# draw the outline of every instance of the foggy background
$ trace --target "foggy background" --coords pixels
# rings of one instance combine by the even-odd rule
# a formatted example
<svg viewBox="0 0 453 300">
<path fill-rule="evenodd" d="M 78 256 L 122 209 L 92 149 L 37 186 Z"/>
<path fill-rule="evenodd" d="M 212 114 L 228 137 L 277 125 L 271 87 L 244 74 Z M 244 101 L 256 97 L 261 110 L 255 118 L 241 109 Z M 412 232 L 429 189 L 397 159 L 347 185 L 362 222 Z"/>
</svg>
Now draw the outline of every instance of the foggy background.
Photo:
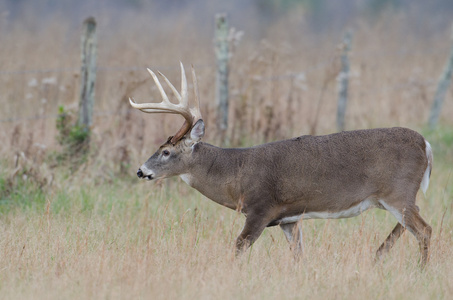
<svg viewBox="0 0 453 300">
<path fill-rule="evenodd" d="M 78 28 L 82 20 L 88 16 L 94 16 L 100 23 L 104 31 L 114 31 L 126 24 L 135 24 L 134 14 L 146 14 L 148 18 L 148 24 L 142 28 L 142 34 L 151 28 L 157 27 L 162 31 L 167 31 L 165 24 L 188 22 L 190 30 L 196 29 L 198 33 L 208 35 L 212 33 L 213 15 L 219 12 L 225 12 L 229 14 L 232 25 L 245 31 L 249 37 L 259 39 L 266 37 L 269 25 L 282 20 L 291 20 L 291 27 L 287 31 L 296 31 L 302 27 L 320 33 L 342 30 L 347 26 L 357 26 L 357 20 L 366 20 L 370 22 L 375 22 L 381 17 L 391 15 L 404 17 L 408 27 L 420 34 L 430 34 L 434 31 L 441 30 L 450 23 L 453 12 L 453 1 L 447 0 L 341 0 L 337 1 L 317 0 L 240 0 L 220 1 L 198 0 L 154 0 L 149 1 L 141 0 L 100 0 L 96 1 L 84 0 L 1 0 L 0 9 L 2 13 L 2 29 L 6 30 L 10 26 L 19 21 L 30 30 L 43 30 L 48 23 L 55 19 L 63 19 L 71 24 L 70 29 Z"/>
<path fill-rule="evenodd" d="M 202 113 L 207 125 L 206 141 L 215 143 L 216 130 L 214 28 L 215 14 L 227 12 L 231 33 L 230 39 L 229 107 L 229 126 L 227 134 L 233 146 L 249 145 L 306 134 L 319 134 L 335 132 L 338 91 L 337 81 L 339 72 L 343 35 L 348 29 L 353 33 L 346 124 L 346 129 L 398 126 L 420 129 L 425 126 L 439 79 L 450 51 L 453 14 L 453 1 L 445 0 L 344 0 L 340 1 L 310 0 L 233 0 L 229 1 L 185 0 L 152 1 L 126 0 L 73 1 L 67 0 L 1 0 L 0 6 L 0 101 L 3 105 L 0 114 L 4 137 L 7 141 L 20 127 L 24 141 L 28 130 L 35 140 L 50 148 L 57 146 L 55 123 L 59 107 L 76 110 L 78 105 L 80 80 L 80 43 L 83 20 L 92 15 L 97 21 L 97 74 L 93 132 L 107 148 L 127 144 L 132 155 L 147 155 L 147 147 L 158 144 L 179 127 L 180 119 L 174 116 L 148 115 L 130 109 L 127 99 L 132 96 L 139 102 L 159 101 L 160 97 L 146 71 L 146 67 L 163 72 L 175 85 L 179 85 L 178 61 L 182 61 L 187 66 L 194 64 L 197 71 L 202 101 Z M 449 115 L 453 114 L 452 93 L 449 89 L 439 122 L 450 125 Z M 125 114 L 132 114 L 131 123 L 125 127 Z"/>
</svg>

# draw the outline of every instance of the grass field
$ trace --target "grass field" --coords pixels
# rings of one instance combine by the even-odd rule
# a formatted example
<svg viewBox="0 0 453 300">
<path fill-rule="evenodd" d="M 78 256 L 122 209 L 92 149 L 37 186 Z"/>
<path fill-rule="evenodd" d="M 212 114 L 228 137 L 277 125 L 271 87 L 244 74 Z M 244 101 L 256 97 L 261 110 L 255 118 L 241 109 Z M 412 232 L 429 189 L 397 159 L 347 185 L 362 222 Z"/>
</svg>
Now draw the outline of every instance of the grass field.
<svg viewBox="0 0 453 300">
<path fill-rule="evenodd" d="M 164 299 L 203 299 L 220 298 L 225 299 L 320 298 L 331 298 L 448 299 L 453 291 L 452 276 L 453 265 L 452 176 L 452 136 L 428 134 L 435 150 L 435 165 L 429 190 L 425 198 L 420 192 L 418 200 L 422 215 L 433 227 L 430 262 L 424 270 L 420 270 L 418 246 L 413 236 L 406 232 L 382 263 L 374 264 L 374 252 L 395 225 L 394 217 L 383 211 L 373 210 L 353 219 L 337 220 L 311 220 L 303 222 L 305 249 L 304 257 L 299 263 L 295 263 L 283 234 L 278 228 L 269 228 L 248 252 L 238 259 L 234 259 L 234 241 L 242 227 L 245 217 L 209 201 L 179 180 L 168 180 L 159 184 L 144 182 L 137 183 L 128 178 L 97 184 L 83 173 L 70 174 L 67 170 L 56 170 L 53 186 L 40 190 L 38 183 L 16 176 L 12 182 L 2 161 L 0 238 L 0 299 L 70 299 L 74 298 L 111 299 L 131 298 Z"/>
<path fill-rule="evenodd" d="M 79 32 L 60 16 L 39 23 L 31 17 L 0 28 L 0 99 L 2 106 L 0 115 L 0 299 L 385 299 L 449 299 L 453 293 L 453 105 L 451 87 L 447 94 L 438 128 L 430 132 L 425 126 L 437 82 L 449 52 L 448 28 L 431 34 L 411 29 L 404 14 L 372 22 L 358 21 L 353 26 L 354 36 L 351 57 L 351 74 L 346 125 L 347 129 L 399 126 L 412 128 L 424 134 L 434 150 L 434 166 L 429 189 L 425 197 L 420 191 L 417 201 L 423 218 L 433 227 L 430 260 L 425 269 L 420 269 L 418 244 L 411 234 L 405 233 L 388 255 L 378 264 L 374 263 L 375 251 L 397 223 L 386 211 L 372 210 L 352 219 L 303 221 L 305 252 L 300 262 L 295 263 L 283 234 L 279 228 L 268 228 L 248 252 L 238 259 L 234 257 L 234 242 L 246 219 L 236 212 L 213 203 L 178 179 L 151 182 L 139 181 L 135 175 L 136 169 L 180 126 L 181 118 L 128 112 L 127 96 L 143 102 L 160 97 L 146 74 L 145 67 L 157 67 L 174 82 L 179 82 L 178 61 L 195 64 L 199 78 L 203 116 L 207 125 L 206 142 L 216 144 L 214 88 L 215 74 L 212 37 L 192 26 L 188 17 L 160 23 L 163 33 L 152 27 L 146 14 L 138 13 L 117 21 L 99 17 L 99 68 L 96 90 L 95 118 L 90 152 L 79 161 L 66 160 L 61 154 L 68 150 L 57 143 L 56 115 L 61 104 L 71 115 L 76 111 L 79 85 Z M 343 30 L 319 33 L 308 30 L 289 30 L 292 18 L 269 25 L 260 38 L 245 35 L 231 58 L 229 145 L 244 146 L 311 133 L 323 134 L 335 131 L 339 46 Z"/>
</svg>

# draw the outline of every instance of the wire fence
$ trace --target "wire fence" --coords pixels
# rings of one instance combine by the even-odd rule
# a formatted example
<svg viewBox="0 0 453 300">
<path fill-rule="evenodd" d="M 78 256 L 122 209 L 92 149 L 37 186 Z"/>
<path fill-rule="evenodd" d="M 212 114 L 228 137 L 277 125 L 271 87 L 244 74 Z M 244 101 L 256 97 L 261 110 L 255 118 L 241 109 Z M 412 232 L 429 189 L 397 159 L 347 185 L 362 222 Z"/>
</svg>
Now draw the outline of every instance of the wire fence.
<svg viewBox="0 0 453 300">
<path fill-rule="evenodd" d="M 36 115 L 25 117 L 17 117 L 10 118 L 0 119 L 0 123 L 11 123 L 18 122 L 31 121 L 49 119 L 55 119 L 59 117 L 61 115 L 57 114 L 46 114 L 44 115 Z M 104 117 L 113 116 L 126 115 L 130 113 L 132 113 L 136 110 L 130 109 L 125 109 L 120 111 L 116 110 L 115 111 L 111 110 L 107 111 L 96 111 L 92 114 L 97 117 Z"/>
<path fill-rule="evenodd" d="M 58 74 L 78 72 L 80 71 L 80 67 L 75 67 L 71 68 L 66 68 L 33 69 L 25 70 L 0 70 L 0 76 L 13 75 L 36 74 Z M 9 123 L 40 120 L 47 119 L 54 119 L 58 118 L 59 114 L 42 114 L 38 115 L 34 115 L 25 117 L 13 117 L 0 119 L 0 123 Z M 146 66 L 98 66 L 95 72 L 110 72 L 112 71 L 125 72 L 145 70 Z M 128 110 L 116 111 L 111 110 L 107 111 L 97 111 L 93 112 L 94 116 L 99 117 L 103 117 L 128 114 L 134 111 L 133 109 L 126 109 Z M 170 70 L 178 70 L 179 66 L 161 65 L 156 65 L 154 66 L 149 66 L 150 69 L 163 70 L 161 71 Z M 197 64 L 197 69 L 203 70 L 204 69 L 214 69 L 216 65 L 201 64 Z"/>
<path fill-rule="evenodd" d="M 295 72 L 290 72 L 283 74 L 268 76 L 255 76 L 251 79 L 255 81 L 275 81 L 298 80 L 304 80 L 308 75 L 321 70 L 325 70 L 335 62 L 335 58 L 330 58 L 317 63 L 302 70 Z M 409 79 L 407 82 L 397 82 L 393 84 L 366 90 L 372 94 L 396 91 L 413 87 L 414 85 L 427 87 L 436 85 L 439 79 L 429 79 L 413 81 Z M 0 76 L 35 74 L 59 74 L 80 72 L 80 67 L 64 67 L 62 68 L 28 69 L 20 70 L 0 70 Z M 178 70 L 180 66 L 174 65 L 162 65 L 146 66 L 143 65 L 139 66 L 98 66 L 95 71 L 100 73 L 113 72 L 123 72 L 140 71 L 148 67 L 152 69 L 164 71 L 167 70 Z M 360 59 L 373 59 L 377 56 L 403 56 L 418 55 L 418 52 L 399 51 L 388 53 L 378 52 L 352 54 L 353 58 Z M 49 119 L 54 119 L 58 118 L 59 114 L 41 114 L 24 117 L 13 117 L 0 119 L 0 123 L 8 123 Z M 132 113 L 132 109 L 121 111 L 96 111 L 92 114 L 97 117 L 102 117 Z M 197 69 L 204 70 L 213 70 L 217 67 L 213 64 L 200 63 L 195 65 Z M 438 50 L 432 50 L 429 54 L 442 55 L 446 54 Z M 314 88 L 322 89 L 321 85 Z"/>
<path fill-rule="evenodd" d="M 0 76 L 5 75 L 16 75 L 31 74 L 60 73 L 64 73 L 79 72 L 81 67 L 69 67 L 67 68 L 57 68 L 41 69 L 19 70 L 0 70 Z M 179 67 L 177 66 L 155 65 L 157 66 L 146 66 L 140 65 L 142 66 L 99 66 L 95 69 L 98 72 L 121 71 L 119 72 L 138 71 L 143 70 L 147 67 L 158 70 L 170 70 L 179 69 Z M 214 65 L 202 64 L 196 65 L 198 69 L 214 69 L 215 67 Z"/>
<path fill-rule="evenodd" d="M 256 76 L 251 79 L 257 81 L 276 81 L 295 80 L 304 78 L 311 73 L 324 69 L 333 63 L 333 59 L 329 59 L 316 64 L 310 67 L 300 71 L 277 75 L 269 76 Z M 415 84 L 419 86 L 436 86 L 438 79 L 427 79 L 425 80 L 410 81 L 402 83 L 397 83 L 383 87 L 377 87 L 373 89 L 368 89 L 368 92 L 373 93 L 382 93 L 400 90 L 410 88 Z M 22 70 L 0 71 L 0 76 L 5 75 L 36 74 L 54 74 L 74 72 L 80 71 L 80 68 L 57 68 L 55 69 L 38 69 Z M 0 123 L 9 123 L 47 119 L 54 119 L 58 118 L 59 114 L 42 114 L 23 117 L 13 117 L 0 119 Z M 97 72 L 124 71 L 139 71 L 144 69 L 144 66 L 101 66 L 97 68 Z M 135 110 L 130 109 L 119 111 L 96 111 L 92 114 L 97 117 L 103 117 L 129 114 Z M 178 66 L 168 66 L 163 65 L 159 66 L 152 66 L 151 69 L 162 70 L 174 70 L 178 69 Z M 216 65 L 200 64 L 201 65 L 196 65 L 198 69 L 214 69 Z"/>
</svg>

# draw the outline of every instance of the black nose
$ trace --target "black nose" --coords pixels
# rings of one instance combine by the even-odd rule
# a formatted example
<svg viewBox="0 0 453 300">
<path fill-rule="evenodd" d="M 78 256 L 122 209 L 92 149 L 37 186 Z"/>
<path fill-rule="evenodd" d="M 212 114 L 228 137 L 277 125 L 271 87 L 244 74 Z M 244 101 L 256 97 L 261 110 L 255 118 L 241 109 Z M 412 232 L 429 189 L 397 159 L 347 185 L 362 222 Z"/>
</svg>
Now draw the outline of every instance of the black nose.
<svg viewBox="0 0 453 300">
<path fill-rule="evenodd" d="M 143 173 L 141 169 L 138 169 L 137 174 L 138 177 L 141 178 L 142 178 L 144 174 Z"/>
</svg>

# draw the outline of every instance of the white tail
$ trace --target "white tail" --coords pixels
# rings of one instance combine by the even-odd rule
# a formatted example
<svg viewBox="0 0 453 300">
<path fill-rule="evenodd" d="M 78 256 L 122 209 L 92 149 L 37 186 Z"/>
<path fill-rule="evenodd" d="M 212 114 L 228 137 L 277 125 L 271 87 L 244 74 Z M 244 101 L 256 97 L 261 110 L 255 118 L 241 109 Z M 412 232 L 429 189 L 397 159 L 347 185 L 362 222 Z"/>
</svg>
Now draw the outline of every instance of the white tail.
<svg viewBox="0 0 453 300">
<path fill-rule="evenodd" d="M 425 148 L 426 155 L 428 162 L 428 164 L 424 173 L 422 181 L 420 187 L 425 195 L 429 185 L 430 177 L 432 168 L 433 160 L 433 155 L 431 146 L 429 142 L 425 140 L 426 146 L 426 150 Z"/>
<path fill-rule="evenodd" d="M 309 218 L 345 218 L 355 216 L 370 208 L 378 208 L 387 210 L 394 215 L 398 222 L 394 229 L 377 251 L 377 258 L 390 249 L 406 228 L 415 235 L 420 245 L 423 265 L 427 260 L 432 228 L 423 220 L 415 203 L 417 191 L 421 188 L 425 193 L 428 186 L 433 158 L 430 144 L 417 132 L 404 128 L 389 128 L 349 131 L 323 136 L 304 136 L 248 148 L 232 149 L 223 149 L 201 142 L 206 129 L 200 114 L 196 78 L 193 70 L 196 104 L 195 108 L 189 108 L 186 77 L 181 63 L 181 96 L 169 81 L 161 74 L 179 100 L 179 104 L 170 103 L 155 74 L 149 70 L 159 88 L 163 99 L 161 103 L 137 104 L 131 100 L 131 105 L 145 112 L 179 113 L 185 118 L 185 123 L 175 136 L 168 139 L 138 170 L 137 176 L 150 180 L 175 176 L 180 176 L 184 181 L 210 199 L 224 206 L 243 212 L 246 216 L 245 225 L 235 244 L 238 254 L 251 245 L 261 234 L 265 227 L 279 225 L 298 256 L 302 250 L 302 236 L 298 221 Z"/>
</svg>

